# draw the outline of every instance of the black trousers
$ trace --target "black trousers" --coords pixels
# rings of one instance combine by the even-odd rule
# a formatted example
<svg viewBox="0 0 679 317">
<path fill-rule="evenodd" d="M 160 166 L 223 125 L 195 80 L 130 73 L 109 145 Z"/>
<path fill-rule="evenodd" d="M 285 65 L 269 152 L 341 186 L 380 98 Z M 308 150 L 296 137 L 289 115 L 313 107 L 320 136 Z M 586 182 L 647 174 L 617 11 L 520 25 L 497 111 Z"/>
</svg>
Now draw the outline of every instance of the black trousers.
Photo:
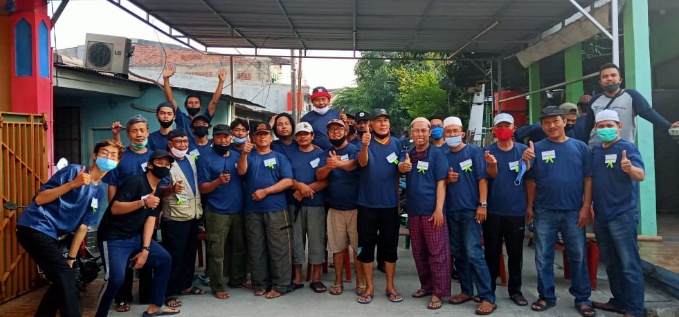
<svg viewBox="0 0 679 317">
<path fill-rule="evenodd" d="M 68 264 L 62 253 L 62 249 L 57 240 L 41 232 L 25 227 L 17 226 L 16 236 L 21 245 L 40 267 L 44 272 L 51 284 L 39 304 L 36 312 L 34 316 L 47 317 L 51 317 L 56 316 L 58 310 L 62 317 L 82 316 L 80 309 L 75 272 Z"/>
<path fill-rule="evenodd" d="M 140 304 L 151 304 L 151 297 L 153 270 L 145 265 L 144 267 L 138 270 L 139 284 L 138 282 L 139 300 Z M 134 275 L 134 270 L 126 267 L 124 281 L 117 293 L 114 300 L 116 304 L 123 302 L 131 303 L 133 299 L 132 291 Z M 157 240 L 156 235 L 157 231 L 155 229 L 152 236 L 152 240 Z M 131 260 L 136 254 L 129 255 Z"/>
<path fill-rule="evenodd" d="M 496 286 L 496 280 L 499 274 L 500 256 L 502 250 L 503 240 L 505 242 L 508 258 L 508 292 L 510 296 L 518 294 L 521 294 L 522 277 L 523 244 L 525 232 L 525 216 L 501 216 L 492 214 L 488 214 L 487 219 L 483 224 L 484 252 L 491 279 L 491 287 L 494 293 Z"/>
<path fill-rule="evenodd" d="M 172 259 L 172 266 L 166 296 L 172 296 L 179 295 L 183 290 L 192 286 L 195 269 L 195 265 L 198 243 L 198 229 L 200 222 L 199 218 L 187 221 L 175 221 L 164 219 L 161 222 L 162 245 L 168 252 Z"/>
</svg>

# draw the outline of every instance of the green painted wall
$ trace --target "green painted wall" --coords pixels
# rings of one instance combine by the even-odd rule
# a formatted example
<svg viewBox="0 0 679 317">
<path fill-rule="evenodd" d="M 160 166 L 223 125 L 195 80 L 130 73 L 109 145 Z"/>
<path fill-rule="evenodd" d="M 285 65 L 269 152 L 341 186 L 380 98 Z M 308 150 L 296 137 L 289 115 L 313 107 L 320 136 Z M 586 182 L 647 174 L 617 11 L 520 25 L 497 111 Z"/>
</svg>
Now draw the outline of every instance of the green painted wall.
<svg viewBox="0 0 679 317">
<path fill-rule="evenodd" d="M 540 116 L 542 105 L 542 93 L 535 93 L 529 96 L 529 124 L 537 121 Z M 529 91 L 533 91 L 537 90 L 541 88 L 540 69 L 539 61 L 532 63 L 529 67 Z"/>
<path fill-rule="evenodd" d="M 583 77 L 582 54 L 582 46 L 580 42 L 568 48 L 564 51 L 565 71 L 565 81 L 570 81 Z M 566 102 L 576 103 L 584 93 L 583 82 L 581 81 L 580 81 L 566 85 Z"/>
</svg>

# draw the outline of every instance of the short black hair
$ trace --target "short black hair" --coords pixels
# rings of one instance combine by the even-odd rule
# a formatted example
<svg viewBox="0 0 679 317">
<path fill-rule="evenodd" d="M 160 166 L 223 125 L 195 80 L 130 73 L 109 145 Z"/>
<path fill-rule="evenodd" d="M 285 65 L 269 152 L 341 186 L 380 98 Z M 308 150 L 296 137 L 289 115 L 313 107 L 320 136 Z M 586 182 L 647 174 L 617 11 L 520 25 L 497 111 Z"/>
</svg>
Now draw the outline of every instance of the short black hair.
<svg viewBox="0 0 679 317">
<path fill-rule="evenodd" d="M 101 148 L 108 146 L 112 146 L 116 148 L 118 151 L 118 161 L 121 158 L 125 148 L 124 147 L 121 143 L 114 140 L 109 139 L 105 139 L 96 143 L 93 152 L 95 154 L 97 154 Z"/>
<path fill-rule="evenodd" d="M 200 103 L 200 96 L 197 92 L 193 91 L 191 91 L 187 93 L 187 96 L 184 103 L 184 105 L 186 108 L 188 104 L 188 100 L 193 97 L 198 98 L 198 99 Z"/>
<path fill-rule="evenodd" d="M 168 133 L 166 136 L 167 140 L 170 141 L 175 138 L 180 137 L 188 137 L 187 131 L 185 129 L 181 128 L 177 129 L 174 129 L 169 132 Z"/>
<path fill-rule="evenodd" d="M 233 130 L 239 125 L 242 125 L 248 132 L 250 131 L 250 127 L 249 123 L 245 120 L 241 118 L 235 118 L 230 124 L 230 129 Z"/>
<path fill-rule="evenodd" d="M 435 119 L 441 120 L 442 121 L 444 120 L 441 116 L 435 115 L 428 118 L 428 119 L 430 122 Z"/>
<path fill-rule="evenodd" d="M 291 115 L 285 112 L 284 112 L 275 116 L 274 120 L 274 124 L 273 131 L 276 136 L 280 138 L 276 130 L 277 123 L 279 119 L 283 117 L 288 118 L 293 129 L 294 130 L 295 123 Z"/>
<path fill-rule="evenodd" d="M 617 70 L 620 72 L 620 69 L 616 64 L 612 63 L 605 63 L 599 68 L 599 72 L 604 71 L 602 70 L 609 69 L 613 68 Z"/>
<path fill-rule="evenodd" d="M 586 113 L 587 113 L 591 112 L 591 107 L 589 103 L 585 102 L 578 102 L 577 105 L 580 109 L 581 114 Z"/>
</svg>

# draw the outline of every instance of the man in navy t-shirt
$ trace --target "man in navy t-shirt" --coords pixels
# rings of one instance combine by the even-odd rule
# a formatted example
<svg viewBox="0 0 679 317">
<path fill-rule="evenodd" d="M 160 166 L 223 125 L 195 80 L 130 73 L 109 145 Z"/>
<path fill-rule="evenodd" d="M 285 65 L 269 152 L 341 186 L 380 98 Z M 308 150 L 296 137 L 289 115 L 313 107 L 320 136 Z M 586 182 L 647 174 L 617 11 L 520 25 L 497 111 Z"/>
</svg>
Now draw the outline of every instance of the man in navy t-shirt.
<svg viewBox="0 0 679 317">
<path fill-rule="evenodd" d="M 292 116 L 287 113 L 281 113 L 276 115 L 274 119 L 274 128 L 273 126 L 274 133 L 278 139 L 272 142 L 271 149 L 280 153 L 282 153 L 288 156 L 288 152 L 292 149 L 297 148 L 297 144 L 293 137 L 294 122 Z"/>
<path fill-rule="evenodd" d="M 431 295 L 428 309 L 439 309 L 442 304 L 442 298 L 451 296 L 451 280 L 450 251 L 448 231 L 443 212 L 446 189 L 445 181 L 448 173 L 448 163 L 444 154 L 438 149 L 430 145 L 429 140 L 431 133 L 429 120 L 423 117 L 418 117 L 412 121 L 410 127 L 415 148 L 410 150 L 400 171 L 405 172 L 407 179 L 407 207 L 409 226 L 413 255 L 420 282 L 420 288 L 411 296 L 419 298 Z"/>
<path fill-rule="evenodd" d="M 340 119 L 340 113 L 329 107 L 331 96 L 326 88 L 320 86 L 312 89 L 312 93 L 310 97 L 313 104 L 313 110 L 301 117 L 300 122 L 307 122 L 311 124 L 315 132 L 314 142 L 313 144 L 319 147 L 323 150 L 328 150 L 333 146 L 329 141 L 327 134 L 327 129 L 326 124 L 333 119 Z"/>
<path fill-rule="evenodd" d="M 612 296 L 607 303 L 593 302 L 594 308 L 621 313 L 635 317 L 644 315 L 644 278 L 637 243 L 637 230 L 639 222 L 638 201 L 638 182 L 643 180 L 645 176 L 643 160 L 637 148 L 632 142 L 621 139 L 619 132 L 622 128 L 618 114 L 615 110 L 602 110 L 596 116 L 596 132 L 603 143 L 595 145 L 592 151 L 592 194 L 594 214 L 594 230 L 599 247 L 601 261 L 606 267 Z"/>
<path fill-rule="evenodd" d="M 468 145 L 462 142 L 465 134 L 461 120 L 456 117 L 448 117 L 443 122 L 445 141 L 450 150 L 446 155 L 448 162 L 448 172 L 445 209 L 449 233 L 451 251 L 459 277 L 461 293 L 451 298 L 449 303 L 457 305 L 473 299 L 475 285 L 481 302 L 476 309 L 476 314 L 485 315 L 492 313 L 497 307 L 495 303 L 495 295 L 492 291 L 490 284 L 490 278 L 486 262 L 483 257 L 483 250 L 481 246 L 481 223 L 485 221 L 487 216 L 487 184 L 486 163 L 484 159 L 483 150 L 474 145 Z"/>
<path fill-rule="evenodd" d="M 81 316 L 79 301 L 79 295 L 73 263 L 89 226 L 96 226 L 99 213 L 104 212 L 100 209 L 98 196 L 101 178 L 110 170 L 116 166 L 124 149 L 121 144 L 112 140 L 102 140 L 95 145 L 91 158 L 93 162 L 89 167 L 72 164 L 58 171 L 41 187 L 34 200 L 18 217 L 16 232 L 18 242 L 43 270 L 51 284 L 37 308 L 36 316 L 44 316 L 55 315 L 58 310 L 61 316 Z M 58 242 L 58 236 L 75 232 L 70 245 L 68 255 L 64 259 L 62 249 Z"/>
<path fill-rule="evenodd" d="M 208 138 L 208 131 L 211 126 L 210 122 L 210 118 L 203 115 L 199 115 L 194 117 L 191 123 L 193 133 L 195 136 L 195 138 L 189 140 L 189 146 L 188 155 L 192 157 L 194 160 L 198 160 L 199 156 L 206 153 L 210 153 L 211 151 L 212 140 Z"/>
<path fill-rule="evenodd" d="M 257 149 L 253 151 L 253 144 L 249 142 L 245 143 L 237 167 L 238 175 L 243 176 L 245 183 L 245 212 L 246 234 L 252 272 L 251 278 L 256 297 L 264 295 L 270 299 L 279 297 L 290 290 L 292 272 L 291 253 L 292 236 L 291 228 L 292 224 L 287 211 L 285 191 L 293 186 L 293 172 L 289 161 L 283 154 L 271 150 L 270 145 L 273 138 L 271 127 L 264 123 L 256 124 L 253 138 Z"/>
<path fill-rule="evenodd" d="M 160 129 L 149 134 L 147 147 L 150 151 L 159 150 L 168 150 L 167 145 L 167 133 L 173 129 L 172 125 L 175 119 L 175 111 L 174 107 L 171 103 L 164 101 L 157 106 L 156 113 L 156 117 L 160 125 Z"/>
<path fill-rule="evenodd" d="M 400 223 L 398 212 L 399 199 L 398 194 L 398 186 L 399 166 L 404 159 L 399 140 L 394 137 L 390 136 L 390 127 L 389 116 L 384 109 L 375 109 L 371 118 L 370 126 L 374 132 L 374 138 L 368 131 L 362 134 L 362 146 L 358 156 L 358 161 L 360 168 L 360 187 L 358 201 L 357 225 L 359 238 L 359 250 L 358 259 L 363 267 L 366 278 L 366 289 L 364 293 L 359 295 L 358 302 L 364 304 L 370 303 L 374 297 L 373 272 L 372 264 L 375 259 L 375 246 L 378 250 L 377 261 L 384 261 L 387 279 L 386 291 L 390 301 L 399 302 L 403 300 L 402 295 L 396 290 L 393 280 L 397 258 L 397 251 Z"/>
<path fill-rule="evenodd" d="M 566 123 L 561 110 L 555 106 L 550 106 L 543 109 L 541 120 L 541 126 L 547 138 L 534 144 L 532 140 L 528 149 L 524 151 L 523 158 L 530 161 L 530 173 L 533 179 L 526 181 L 527 195 L 527 222 L 534 221 L 535 255 L 538 278 L 538 288 L 539 298 L 530 307 L 535 311 L 544 311 L 556 305 L 556 295 L 554 291 L 554 246 L 557 242 L 557 233 L 561 232 L 571 271 L 571 286 L 569 291 L 575 298 L 575 307 L 582 316 L 594 316 L 595 312 L 589 299 L 591 288 L 585 257 L 585 227 L 591 218 L 592 176 L 590 161 L 591 157 L 587 145 L 581 141 L 566 136 L 564 129 Z"/>
<path fill-rule="evenodd" d="M 230 150 L 232 150 L 240 154 L 244 148 L 245 144 L 250 142 L 249 134 L 250 130 L 250 126 L 248 121 L 240 118 L 235 118 L 230 124 L 230 128 L 232 132 L 232 142 Z"/>
<path fill-rule="evenodd" d="M 243 211 L 243 183 L 237 172 L 237 162 L 241 155 L 236 152 L 229 150 L 231 141 L 231 131 L 229 125 L 219 124 L 212 129 L 213 143 L 210 152 L 204 153 L 197 162 L 199 190 L 205 201 L 204 206 L 207 232 L 206 239 L 211 247 L 207 255 L 211 290 L 217 299 L 227 299 L 229 295 L 223 282 L 224 271 L 223 264 L 225 256 L 224 252 L 228 237 L 229 264 L 228 273 L 229 278 L 228 285 L 234 287 L 249 287 L 246 268 L 246 256 L 244 216 Z"/>
<path fill-rule="evenodd" d="M 357 137 L 349 141 L 352 144 L 358 149 L 360 149 L 362 145 L 362 137 L 365 132 L 369 132 L 370 118 L 370 114 L 364 111 L 360 111 L 355 115 L 356 133 Z"/>
<path fill-rule="evenodd" d="M 329 208 L 327 218 L 328 249 L 333 255 L 335 274 L 335 281 L 329 292 L 334 295 L 340 295 L 343 291 L 343 279 L 344 251 L 351 245 L 353 252 L 354 263 L 357 264 L 358 235 L 356 226 L 358 187 L 359 175 L 357 169 L 357 161 L 358 149 L 346 140 L 346 126 L 343 121 L 335 119 L 327 124 L 329 140 L 333 144 L 333 148 L 324 152 L 320 159 L 319 167 L 315 173 L 318 180 L 330 180 L 325 192 L 326 200 Z M 365 290 L 365 278 L 362 265 L 356 265 L 356 286 L 359 293 Z"/>
<path fill-rule="evenodd" d="M 302 266 L 305 262 L 305 246 L 308 242 L 309 263 L 313 268 L 312 280 L 309 286 L 317 293 L 324 293 L 327 289 L 321 280 L 322 265 L 325 261 L 326 252 L 325 238 L 326 216 L 324 205 L 325 201 L 324 189 L 327 185 L 327 181 L 318 181 L 315 177 L 323 151 L 313 146 L 312 141 L 314 137 L 314 133 L 310 124 L 306 122 L 299 122 L 295 128 L 295 137 L 298 147 L 288 150 L 288 156 L 290 160 L 294 177 L 294 185 L 287 194 L 288 207 L 293 221 L 293 287 L 298 288 L 303 287 Z"/>
<path fill-rule="evenodd" d="M 483 230 L 485 259 L 489 269 L 492 292 L 496 290 L 496 280 L 499 274 L 500 262 L 503 240 L 505 244 L 508 257 L 508 270 L 509 274 L 508 289 L 510 298 L 516 305 L 523 306 L 529 304 L 521 292 L 522 278 L 523 248 L 526 207 L 526 195 L 523 177 L 527 167 L 522 158 L 522 153 L 528 148 L 523 144 L 516 143 L 511 139 L 515 129 L 513 117 L 507 113 L 501 113 L 494 117 L 493 135 L 497 138 L 497 142 L 486 146 L 484 155 L 487 164 L 488 184 L 488 215 L 486 220 L 483 224 Z"/>
</svg>

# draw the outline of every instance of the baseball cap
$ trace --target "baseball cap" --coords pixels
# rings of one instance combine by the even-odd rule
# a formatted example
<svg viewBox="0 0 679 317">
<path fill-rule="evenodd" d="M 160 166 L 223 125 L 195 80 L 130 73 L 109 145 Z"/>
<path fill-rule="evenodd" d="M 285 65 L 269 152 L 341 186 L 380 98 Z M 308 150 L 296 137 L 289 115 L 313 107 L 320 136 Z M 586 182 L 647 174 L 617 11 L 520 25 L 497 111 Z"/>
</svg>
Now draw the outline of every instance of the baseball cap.
<svg viewBox="0 0 679 317">
<path fill-rule="evenodd" d="M 386 110 L 382 108 L 375 108 L 372 113 L 372 115 L 370 119 L 371 120 L 375 119 L 381 116 L 387 116 L 385 117 L 389 118 L 389 116 Z"/>
<path fill-rule="evenodd" d="M 211 121 L 207 116 L 203 115 L 197 115 L 192 119 L 191 123 L 192 127 L 197 120 L 202 120 L 210 124 Z"/>
<path fill-rule="evenodd" d="M 563 111 L 564 114 L 577 114 L 577 105 L 567 102 L 566 103 L 562 103 L 559 107 L 559 109 Z"/>
<path fill-rule="evenodd" d="M 614 110 L 609 109 L 605 109 L 596 114 L 595 119 L 595 123 L 600 123 L 598 122 L 610 120 L 617 122 L 621 122 L 620 121 L 618 113 Z"/>
<path fill-rule="evenodd" d="M 505 122 L 509 123 L 514 124 L 514 120 L 513 116 L 507 113 L 498 113 L 493 120 L 493 125 L 497 125 L 498 123 Z"/>
<path fill-rule="evenodd" d="M 170 154 L 170 153 L 164 150 L 155 150 L 155 151 L 151 153 L 150 157 L 148 162 L 151 163 L 156 159 L 161 158 L 168 158 L 171 164 L 172 163 L 175 161 L 173 157 Z"/>
<path fill-rule="evenodd" d="M 361 111 L 355 115 L 355 118 L 356 122 L 364 121 L 368 121 L 370 120 L 370 116 L 367 112 Z"/>
<path fill-rule="evenodd" d="M 444 128 L 450 125 L 456 125 L 462 127 L 463 127 L 463 125 L 461 119 L 457 117 L 452 116 L 444 119 L 443 124 L 443 126 Z"/>
<path fill-rule="evenodd" d="M 232 135 L 232 132 L 229 126 L 225 124 L 219 124 L 215 126 L 214 125 L 212 135 L 223 134 Z"/>
<path fill-rule="evenodd" d="M 295 127 L 295 134 L 299 133 L 300 132 L 304 132 L 313 133 L 313 129 L 311 125 L 307 122 L 299 122 Z"/>
<path fill-rule="evenodd" d="M 312 93 L 310 97 L 310 100 L 314 101 L 313 100 L 319 97 L 325 97 L 329 100 L 331 99 L 331 95 L 330 94 L 326 88 L 322 86 L 319 86 L 312 89 Z"/>
<path fill-rule="evenodd" d="M 560 116 L 564 115 L 564 113 L 559 107 L 555 106 L 549 106 L 542 109 L 542 114 L 540 118 L 541 119 L 551 116 Z"/>
<path fill-rule="evenodd" d="M 333 124 L 337 124 L 342 126 L 343 128 L 347 128 L 346 127 L 345 123 L 341 120 L 337 119 L 332 119 L 331 122 L 330 120 L 326 126 L 327 127 L 328 127 Z"/>
<path fill-rule="evenodd" d="M 253 134 L 254 135 L 255 135 L 261 132 L 267 132 L 271 134 L 273 132 L 271 128 L 268 124 L 264 123 L 258 123 L 255 128 Z"/>
</svg>

